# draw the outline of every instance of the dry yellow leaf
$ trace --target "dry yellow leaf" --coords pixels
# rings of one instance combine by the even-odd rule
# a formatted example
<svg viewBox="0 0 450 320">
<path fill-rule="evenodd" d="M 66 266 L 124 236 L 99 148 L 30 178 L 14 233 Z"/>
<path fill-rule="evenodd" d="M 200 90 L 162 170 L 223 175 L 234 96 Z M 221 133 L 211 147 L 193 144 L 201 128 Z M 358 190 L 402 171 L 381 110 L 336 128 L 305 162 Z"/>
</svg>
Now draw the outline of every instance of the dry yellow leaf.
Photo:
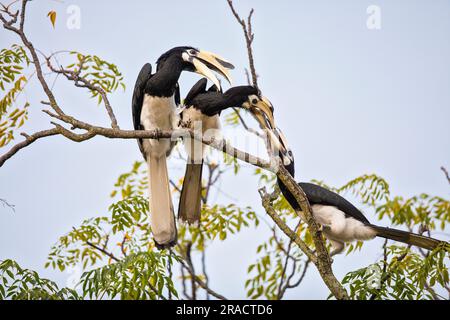
<svg viewBox="0 0 450 320">
<path fill-rule="evenodd" d="M 47 17 L 49 17 L 51 22 L 53 26 L 54 27 L 55 27 L 56 17 L 56 12 L 54 11 L 50 11 L 49 13 L 48 11 Z"/>
</svg>

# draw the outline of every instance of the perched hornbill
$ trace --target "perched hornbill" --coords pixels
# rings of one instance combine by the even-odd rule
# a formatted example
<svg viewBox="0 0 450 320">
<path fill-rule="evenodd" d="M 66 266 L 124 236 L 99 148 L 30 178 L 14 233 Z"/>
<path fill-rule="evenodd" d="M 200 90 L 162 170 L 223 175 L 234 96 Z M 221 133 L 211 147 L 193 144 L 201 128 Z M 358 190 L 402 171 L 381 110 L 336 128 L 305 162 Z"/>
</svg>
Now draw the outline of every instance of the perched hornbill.
<svg viewBox="0 0 450 320">
<path fill-rule="evenodd" d="M 336 193 L 318 185 L 312 183 L 300 182 L 299 186 L 303 189 L 310 204 L 314 218 L 322 227 L 323 233 L 330 242 L 333 249 L 330 255 L 332 256 L 342 252 L 346 243 L 358 240 L 370 240 L 377 236 L 417 246 L 425 249 L 432 250 L 440 244 L 445 242 L 432 238 L 401 230 L 383 227 L 371 224 L 361 211 L 344 198 Z M 285 168 L 286 168 L 293 178 L 295 173 L 294 164 L 294 158 L 292 152 L 289 148 L 286 139 L 279 129 L 277 128 L 272 131 L 270 138 L 275 148 L 279 150 L 279 155 Z M 291 206 L 296 210 L 301 210 L 295 198 L 278 177 L 277 182 L 281 191 Z"/>
<path fill-rule="evenodd" d="M 229 108 L 241 108 L 249 110 L 255 117 L 261 127 L 273 126 L 272 111 L 272 107 L 269 101 L 260 94 L 259 90 L 252 86 L 239 86 L 233 87 L 223 93 L 214 85 L 206 91 L 207 81 L 204 77 L 194 85 L 184 100 L 184 104 L 185 108 L 181 114 L 181 120 L 184 125 L 192 129 L 197 130 L 201 129 L 202 134 L 206 137 L 211 137 L 220 138 L 220 125 L 219 116 L 222 110 Z M 178 214 L 179 220 L 193 224 L 200 220 L 201 207 L 202 175 L 202 168 L 204 152 L 204 148 L 203 144 L 193 139 L 187 138 L 185 142 L 188 158 L 180 199 Z M 266 119 L 265 115 L 271 116 Z"/>
<path fill-rule="evenodd" d="M 198 73 L 205 76 L 219 86 L 219 82 L 212 70 L 222 75 L 230 82 L 228 70 L 234 68 L 231 64 L 214 54 L 206 52 L 190 47 L 176 47 L 168 51 L 159 57 L 156 63 L 157 67 L 156 73 L 152 74 L 152 66 L 148 63 L 143 66 L 137 78 L 133 93 L 132 106 L 133 121 L 135 130 L 169 130 L 175 128 L 178 123 L 176 108 L 180 101 L 179 94 L 178 81 L 182 71 L 189 71 Z M 166 158 L 170 153 L 175 143 L 169 139 L 138 139 L 139 147 L 148 164 L 151 220 L 151 227 L 156 245 L 161 249 L 175 244 L 177 236 L 173 206 L 169 186 Z"/>
</svg>

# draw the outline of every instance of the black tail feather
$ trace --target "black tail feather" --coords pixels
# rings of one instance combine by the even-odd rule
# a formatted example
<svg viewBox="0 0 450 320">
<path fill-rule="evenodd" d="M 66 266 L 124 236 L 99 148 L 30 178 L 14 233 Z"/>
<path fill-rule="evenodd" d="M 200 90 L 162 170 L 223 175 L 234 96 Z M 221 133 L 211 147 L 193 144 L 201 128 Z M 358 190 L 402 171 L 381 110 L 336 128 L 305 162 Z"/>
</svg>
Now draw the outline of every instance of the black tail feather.
<svg viewBox="0 0 450 320">
<path fill-rule="evenodd" d="M 446 242 L 429 237 L 424 236 L 417 234 L 401 230 L 383 227 L 378 226 L 374 225 L 369 225 L 377 232 L 377 236 L 396 241 L 420 247 L 428 250 L 432 250 L 442 243 Z"/>
<path fill-rule="evenodd" d="M 203 160 L 201 164 L 188 163 L 191 161 L 188 160 L 182 188 L 180 198 L 178 213 L 178 217 L 181 221 L 186 222 L 190 224 L 194 224 L 200 221 L 201 211 L 201 203 L 202 181 L 202 172 Z"/>
</svg>

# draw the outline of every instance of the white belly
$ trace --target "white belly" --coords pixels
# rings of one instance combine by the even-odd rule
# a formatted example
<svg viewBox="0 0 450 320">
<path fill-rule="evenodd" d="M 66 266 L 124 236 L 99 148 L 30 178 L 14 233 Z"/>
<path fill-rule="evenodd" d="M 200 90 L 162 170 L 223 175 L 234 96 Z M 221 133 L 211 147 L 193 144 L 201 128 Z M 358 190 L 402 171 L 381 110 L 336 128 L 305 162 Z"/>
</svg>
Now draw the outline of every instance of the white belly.
<svg viewBox="0 0 450 320">
<path fill-rule="evenodd" d="M 203 115 L 200 111 L 192 107 L 183 110 L 183 121 L 185 124 L 189 124 L 189 128 L 195 131 L 201 131 L 204 138 L 209 139 L 213 137 L 218 140 L 222 138 L 220 131 L 220 119 L 218 115 L 210 116 Z M 185 139 L 185 143 L 186 151 L 191 159 L 195 161 L 195 163 L 201 163 L 201 158 L 202 160 L 204 154 L 205 146 L 199 142 L 195 140 L 189 139 Z"/>
<path fill-rule="evenodd" d="M 152 130 L 156 129 L 163 130 L 171 130 L 176 128 L 178 120 L 176 113 L 176 106 L 174 97 L 153 97 L 145 94 L 141 112 L 140 120 L 145 130 Z M 146 153 L 156 157 L 160 157 L 164 154 L 169 154 L 175 142 L 168 139 L 162 139 L 158 140 L 154 139 L 144 139 L 143 144 L 144 150 Z"/>
<path fill-rule="evenodd" d="M 328 239 L 344 242 L 351 242 L 357 240 L 367 240 L 375 237 L 376 233 L 373 229 L 365 225 L 361 222 L 351 217 L 346 217 L 344 212 L 333 206 L 319 205 L 316 204 L 312 206 L 313 216 L 319 224 L 328 227 L 323 230 L 325 235 Z"/>
</svg>

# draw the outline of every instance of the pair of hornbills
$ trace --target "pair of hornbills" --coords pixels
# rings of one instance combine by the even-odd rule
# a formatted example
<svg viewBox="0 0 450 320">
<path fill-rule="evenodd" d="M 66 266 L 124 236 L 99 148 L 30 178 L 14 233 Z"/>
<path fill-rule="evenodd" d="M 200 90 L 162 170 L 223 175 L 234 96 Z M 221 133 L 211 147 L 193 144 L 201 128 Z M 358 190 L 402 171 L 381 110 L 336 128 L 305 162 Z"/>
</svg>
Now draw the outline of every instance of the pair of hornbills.
<svg viewBox="0 0 450 320">
<path fill-rule="evenodd" d="M 252 113 L 262 129 L 267 130 L 270 143 L 278 153 L 282 163 L 290 174 L 294 177 L 294 157 L 280 129 L 275 126 L 272 105 L 261 93 L 258 89 L 252 86 L 235 86 L 222 93 L 221 86 L 214 72 L 220 74 L 231 84 L 229 70 L 234 68 L 232 64 L 216 54 L 185 46 L 173 48 L 158 58 L 156 72 L 152 74 L 152 68 L 149 63 L 145 64 L 140 71 L 135 85 L 132 102 L 133 123 L 136 130 L 173 130 L 181 124 L 192 129 L 199 124 L 204 135 L 206 131 L 212 130 L 215 136 L 220 128 L 219 116 L 222 111 L 228 108 L 242 108 Z M 324 235 L 331 243 L 333 249 L 331 255 L 342 252 L 346 243 L 358 240 L 368 240 L 377 236 L 432 250 L 440 244 L 439 240 L 405 231 L 377 226 L 370 223 L 362 212 L 341 196 L 318 185 L 300 182 L 299 184 L 304 191 L 311 205 L 313 216 L 322 227 Z M 139 147 L 148 165 L 151 221 L 151 226 L 155 242 L 158 248 L 167 248 L 177 243 L 177 230 L 168 177 L 167 159 L 176 142 L 170 139 L 138 139 Z M 181 221 L 194 224 L 199 222 L 201 209 L 203 147 L 185 137 L 186 148 L 188 159 L 178 209 L 178 217 Z M 203 78 L 196 83 L 185 97 L 180 117 L 177 110 L 181 102 L 178 81 L 182 71 L 195 72 L 207 78 Z M 282 193 L 293 208 L 300 209 L 296 199 L 279 178 L 278 184 Z M 213 84 L 207 91 L 207 79 L 212 80 Z"/>
</svg>

